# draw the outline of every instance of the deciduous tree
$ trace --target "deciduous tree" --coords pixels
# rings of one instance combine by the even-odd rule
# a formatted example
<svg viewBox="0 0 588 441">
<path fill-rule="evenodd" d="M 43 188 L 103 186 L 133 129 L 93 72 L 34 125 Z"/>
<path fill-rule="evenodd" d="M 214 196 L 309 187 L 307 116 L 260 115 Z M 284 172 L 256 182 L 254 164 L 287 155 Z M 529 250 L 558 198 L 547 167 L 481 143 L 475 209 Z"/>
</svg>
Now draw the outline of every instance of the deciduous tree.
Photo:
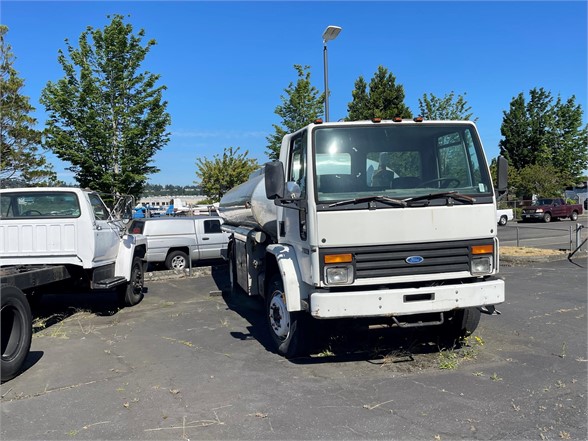
<svg viewBox="0 0 588 441">
<path fill-rule="evenodd" d="M 420 115 L 427 120 L 463 120 L 478 121 L 471 111 L 471 106 L 469 106 L 465 98 L 465 94 L 455 97 L 455 93 L 452 91 L 441 98 L 440 98 L 431 93 L 427 96 L 426 92 L 419 101 L 419 105 Z"/>
<path fill-rule="evenodd" d="M 67 52 L 59 50 L 58 60 L 64 70 L 64 77 L 56 82 L 49 82 L 42 93 L 41 101 L 49 114 L 45 135 L 45 143 L 59 158 L 72 164 L 70 168 L 80 186 L 87 187 L 109 193 L 124 193 L 138 196 L 142 192 L 148 175 L 159 171 L 152 163 L 153 155 L 168 142 L 170 134 L 166 131 L 171 119 L 166 110 L 167 102 L 163 100 L 163 92 L 167 87 L 156 85 L 161 76 L 140 69 L 152 45 L 156 44 L 155 39 L 142 44 L 145 33 L 142 29 L 135 34 L 131 24 L 126 24 L 122 15 L 114 15 L 104 29 L 87 28 L 78 39 L 79 48 L 75 48 L 66 40 Z"/>
<path fill-rule="evenodd" d="M 0 169 L 0 182 L 3 187 L 29 185 L 47 185 L 56 183 L 56 175 L 51 165 L 46 162 L 41 146 L 41 132 L 35 129 L 36 119 L 30 115 L 35 109 L 30 103 L 28 97 L 23 95 L 21 91 L 24 86 L 24 80 L 20 78 L 14 67 L 14 57 L 11 46 L 5 39 L 9 28 L 0 24 Z"/>
<path fill-rule="evenodd" d="M 248 157 L 248 150 L 243 153 L 239 153 L 240 148 L 225 148 L 222 155 L 217 154 L 213 156 L 212 160 L 205 158 L 198 158 L 196 162 L 197 169 L 195 174 L 201 181 L 193 181 L 200 186 L 209 203 L 213 203 L 218 202 L 227 191 L 236 186 L 246 181 L 251 173 L 259 168 L 256 160 Z"/>
<path fill-rule="evenodd" d="M 347 120 L 353 121 L 360 120 L 367 120 L 376 117 L 390 119 L 395 117 L 412 118 L 412 113 L 408 107 L 404 104 L 405 95 L 403 86 L 396 83 L 396 77 L 383 66 L 379 66 L 371 80 L 368 88 L 366 83 L 361 75 L 356 81 L 354 89 L 352 93 L 353 100 L 348 105 L 348 115 Z"/>
<path fill-rule="evenodd" d="M 296 83 L 291 82 L 285 90 L 285 95 L 280 96 L 282 103 L 275 108 L 275 113 L 283 119 L 281 125 L 273 124 L 274 129 L 274 133 L 266 138 L 268 142 L 266 153 L 270 159 L 278 159 L 281 146 L 282 139 L 285 134 L 293 132 L 316 120 L 323 113 L 324 98 L 324 94 L 320 94 L 318 89 L 311 85 L 311 79 L 310 66 L 293 65 L 299 78 Z"/>
</svg>

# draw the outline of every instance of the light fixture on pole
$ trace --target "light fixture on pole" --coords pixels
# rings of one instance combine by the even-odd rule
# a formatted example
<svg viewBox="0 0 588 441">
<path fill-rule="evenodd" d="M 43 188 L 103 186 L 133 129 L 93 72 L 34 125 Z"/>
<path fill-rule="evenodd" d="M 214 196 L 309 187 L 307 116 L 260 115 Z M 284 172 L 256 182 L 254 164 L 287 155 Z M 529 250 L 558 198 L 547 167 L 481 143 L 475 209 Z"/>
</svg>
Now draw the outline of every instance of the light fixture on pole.
<svg viewBox="0 0 588 441">
<path fill-rule="evenodd" d="M 334 40 L 338 36 L 342 28 L 338 26 L 334 26 L 330 25 L 326 29 L 322 35 L 324 48 L 323 50 L 324 68 L 325 107 L 325 122 L 329 122 L 329 106 L 328 102 L 329 100 L 328 77 L 327 45 L 327 41 Z"/>
</svg>

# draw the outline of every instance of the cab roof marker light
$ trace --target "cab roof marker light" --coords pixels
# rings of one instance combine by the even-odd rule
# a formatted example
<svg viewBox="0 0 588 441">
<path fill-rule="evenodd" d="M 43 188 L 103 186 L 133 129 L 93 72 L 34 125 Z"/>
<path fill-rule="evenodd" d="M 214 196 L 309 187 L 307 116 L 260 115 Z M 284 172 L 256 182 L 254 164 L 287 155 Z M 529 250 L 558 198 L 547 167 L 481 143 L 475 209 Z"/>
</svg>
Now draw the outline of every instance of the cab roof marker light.
<svg viewBox="0 0 588 441">
<path fill-rule="evenodd" d="M 316 118 L 318 119 L 315 119 L 314 123 L 317 124 L 322 124 L 323 122 L 324 121 L 320 118 Z"/>
<path fill-rule="evenodd" d="M 375 117 L 370 120 L 374 123 L 380 123 L 382 120 L 382 118 Z"/>
<path fill-rule="evenodd" d="M 402 122 L 402 118 L 398 116 L 396 117 L 394 117 L 393 120 L 395 122 Z"/>
<path fill-rule="evenodd" d="M 424 118 L 421 116 L 417 116 L 419 117 L 416 117 L 412 120 L 415 122 L 423 122 Z"/>
</svg>

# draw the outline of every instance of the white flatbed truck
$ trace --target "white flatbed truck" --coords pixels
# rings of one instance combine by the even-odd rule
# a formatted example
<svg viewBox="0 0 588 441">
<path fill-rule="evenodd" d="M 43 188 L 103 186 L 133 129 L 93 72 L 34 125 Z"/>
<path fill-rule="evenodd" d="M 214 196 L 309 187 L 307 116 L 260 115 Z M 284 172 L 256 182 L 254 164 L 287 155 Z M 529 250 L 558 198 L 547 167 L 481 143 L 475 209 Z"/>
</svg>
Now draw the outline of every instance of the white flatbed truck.
<svg viewBox="0 0 588 441">
<path fill-rule="evenodd" d="M 463 121 L 375 120 L 352 122 L 313 123 L 283 138 L 279 160 L 267 164 L 246 182 L 226 193 L 218 209 L 225 222 L 222 228 L 230 234 L 227 256 L 232 287 L 265 298 L 265 315 L 275 351 L 287 357 L 304 355 L 313 336 L 309 331 L 314 320 L 366 318 L 395 326 L 426 326 L 457 339 L 476 330 L 482 312 L 493 313 L 496 305 L 505 301 L 504 281 L 496 277 L 499 266 L 495 192 L 480 138 L 474 123 Z M 498 189 L 505 189 L 507 169 L 505 158 L 498 158 Z"/>
<path fill-rule="evenodd" d="M 78 291 L 116 289 L 122 306 L 133 306 L 143 299 L 144 259 L 146 251 L 146 239 L 141 235 L 126 234 L 123 220 L 114 217 L 96 192 L 77 188 L 56 187 L 0 189 L 0 284 L 2 332 L 1 361 L 2 381 L 7 381 L 18 373 L 29 351 L 32 333 L 30 303 L 36 302 L 45 290 L 59 283 L 66 287 L 74 287 Z"/>
</svg>

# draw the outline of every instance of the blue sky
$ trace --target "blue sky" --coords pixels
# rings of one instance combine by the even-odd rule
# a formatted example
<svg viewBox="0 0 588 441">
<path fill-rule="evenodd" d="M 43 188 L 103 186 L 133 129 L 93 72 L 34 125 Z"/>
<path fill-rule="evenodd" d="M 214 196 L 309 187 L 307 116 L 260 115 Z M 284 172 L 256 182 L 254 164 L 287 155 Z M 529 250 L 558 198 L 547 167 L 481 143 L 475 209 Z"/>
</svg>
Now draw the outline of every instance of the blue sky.
<svg viewBox="0 0 588 441">
<path fill-rule="evenodd" d="M 503 111 L 508 110 L 511 98 L 539 86 L 564 99 L 575 95 L 587 118 L 587 5 L 586 1 L 492 2 L 471 1 L 339 2 L 270 2 L 137 1 L 133 2 L 17 1 L 3 0 L 0 9 L 0 22 L 10 28 L 7 39 L 16 57 L 15 67 L 25 82 L 23 93 L 30 97 L 41 130 L 45 120 L 44 108 L 39 102 L 41 91 L 48 81 L 56 81 L 64 75 L 57 59 L 58 49 L 65 49 L 65 38 L 75 45 L 87 26 L 102 28 L 109 23 L 108 14 L 131 15 L 127 19 L 137 31 L 143 27 L 147 39 L 156 39 L 157 45 L 149 52 L 143 68 L 161 75 L 160 83 L 169 87 L 164 95 L 172 118 L 170 143 L 154 156 L 154 163 L 162 171 L 149 177 L 149 182 L 156 184 L 191 185 L 195 181 L 196 158 L 211 158 L 226 147 L 240 147 L 261 163 L 266 161 L 266 138 L 281 121 L 274 111 L 289 83 L 297 80 L 293 64 L 310 65 L 313 85 L 323 91 L 323 54 L 322 33 L 329 24 L 343 27 L 340 35 L 328 44 L 330 120 L 346 117 L 355 81 L 361 74 L 368 83 L 380 64 L 386 67 L 405 88 L 405 102 L 417 115 L 418 101 L 425 92 L 441 96 L 451 92 L 464 94 L 475 115 L 488 158 L 497 157 Z M 63 181 L 74 182 L 65 164 L 49 155 Z"/>
</svg>

